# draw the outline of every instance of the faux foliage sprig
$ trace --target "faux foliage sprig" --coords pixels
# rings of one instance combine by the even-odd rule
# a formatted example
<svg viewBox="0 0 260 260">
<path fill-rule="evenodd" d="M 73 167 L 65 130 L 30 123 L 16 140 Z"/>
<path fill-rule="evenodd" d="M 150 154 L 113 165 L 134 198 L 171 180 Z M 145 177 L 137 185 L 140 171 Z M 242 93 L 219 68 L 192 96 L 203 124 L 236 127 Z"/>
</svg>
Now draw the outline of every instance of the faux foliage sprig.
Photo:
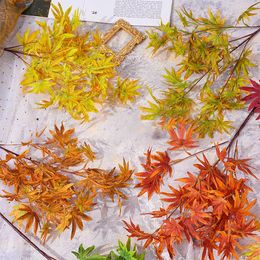
<svg viewBox="0 0 260 260">
<path fill-rule="evenodd" d="M 66 110 L 74 119 L 86 122 L 90 120 L 90 114 L 98 112 L 104 104 L 109 102 L 125 104 L 129 102 L 133 102 L 139 94 L 140 85 L 137 80 L 121 79 L 116 70 L 118 64 L 114 62 L 112 56 L 108 56 L 102 47 L 102 37 L 98 30 L 94 32 L 89 31 L 84 33 L 79 32 L 80 23 L 79 12 L 75 11 L 73 17 L 70 18 L 71 7 L 64 12 L 60 4 L 58 6 L 52 5 L 52 10 L 55 18 L 52 26 L 45 21 L 37 21 L 39 29 L 32 32 L 28 30 L 22 35 L 18 35 L 18 40 L 21 45 L 3 49 L 14 54 L 23 60 L 27 67 L 24 77 L 21 84 L 25 93 L 44 94 L 46 98 L 38 103 L 40 108 L 46 108 L 53 106 Z"/>
<path fill-rule="evenodd" d="M 126 229 L 130 234 L 130 236 L 144 241 L 144 249 L 152 243 L 159 258 L 162 259 L 161 254 L 165 248 L 173 260 L 175 254 L 174 246 L 183 242 L 185 238 L 189 241 L 192 240 L 194 243 L 202 248 L 202 260 L 208 256 L 210 260 L 214 260 L 214 251 L 224 259 L 232 259 L 230 258 L 240 259 L 238 252 L 242 250 L 241 240 L 247 237 L 259 240 L 256 236 L 256 233 L 259 229 L 259 223 L 255 215 L 250 211 L 256 202 L 256 200 L 250 200 L 248 195 L 252 190 L 247 184 L 248 179 L 247 176 L 258 177 L 253 173 L 253 169 L 250 164 L 250 158 L 242 159 L 238 157 L 238 150 L 236 145 L 233 155 L 230 155 L 232 147 L 236 141 L 240 134 L 257 110 L 259 103 L 260 92 L 258 90 L 259 84 L 251 80 L 253 87 L 244 87 L 250 94 L 244 98 L 247 101 L 251 101 L 250 108 L 250 112 L 229 142 L 226 148 L 221 150 L 218 145 L 215 145 L 217 161 L 212 162 L 203 154 L 203 159 L 197 158 L 198 163 L 194 164 L 198 171 L 196 174 L 191 171 L 187 172 L 187 177 L 175 180 L 182 183 L 177 189 L 175 183 L 169 186 L 171 192 L 160 192 L 160 188 L 163 181 L 163 177 L 169 173 L 171 176 L 173 162 L 167 153 L 158 152 L 154 156 L 148 149 L 146 163 L 142 165 L 146 171 L 136 174 L 139 180 L 137 187 L 141 188 L 140 195 L 148 192 L 148 199 L 155 192 L 165 196 L 160 199 L 169 205 L 149 213 L 154 218 L 165 218 L 159 228 L 152 232 L 145 232 L 137 225 L 132 222 L 125 222 Z M 258 255 L 258 244 L 253 244 L 247 254 L 249 257 Z M 175 163 L 179 162 L 177 159 Z"/>
<path fill-rule="evenodd" d="M 128 199 L 123 190 L 129 185 L 133 171 L 129 168 L 129 164 L 124 160 L 122 165 L 119 165 L 119 169 L 114 168 L 108 171 L 103 169 L 89 167 L 89 164 L 96 159 L 95 154 L 87 143 L 80 145 L 77 138 L 74 135 L 74 129 L 66 130 L 62 124 L 59 129 L 56 125 L 54 130 L 50 130 L 50 135 L 45 138 L 42 137 L 43 133 L 36 133 L 37 142 L 30 141 L 21 143 L 21 147 L 27 147 L 27 150 L 19 154 L 12 151 L 1 145 L 0 149 L 6 152 L 5 158 L 0 158 L 0 179 L 9 189 L 4 191 L 1 197 L 16 203 L 11 213 L 13 220 L 25 228 L 25 233 L 32 229 L 35 235 L 40 230 L 42 240 L 44 241 L 51 235 L 62 232 L 71 228 L 71 240 L 74 236 L 77 229 L 83 230 L 83 221 L 91 221 L 91 217 L 88 214 L 96 204 L 96 198 L 99 194 L 103 198 L 109 198 L 113 201 L 117 199 L 118 207 L 121 208 L 122 200 Z"/>
<path fill-rule="evenodd" d="M 249 82 L 249 68 L 255 66 L 251 60 L 251 51 L 248 45 L 260 31 L 260 25 L 255 26 L 243 25 L 239 24 L 254 15 L 259 8 L 257 8 L 258 2 L 240 15 L 234 25 L 228 24 L 225 18 L 222 18 L 220 12 L 213 14 L 210 9 L 207 17 L 195 17 L 193 13 L 183 8 L 178 14 L 183 27 L 181 28 L 167 24 L 163 24 L 155 31 L 148 32 L 150 40 L 149 47 L 156 53 L 160 49 L 172 52 L 181 59 L 177 67 L 166 71 L 165 80 L 169 88 L 163 91 L 161 97 L 155 97 L 150 90 L 152 101 L 149 101 L 149 106 L 140 108 L 144 113 L 142 118 L 148 120 L 153 120 L 161 118 L 165 121 L 173 119 L 176 121 L 183 120 L 188 120 L 194 131 L 196 136 L 203 138 L 207 135 L 212 138 L 215 132 L 228 132 L 232 126 L 232 122 L 225 119 L 226 112 L 243 108 L 244 104 L 242 98 L 243 90 L 240 88 Z M 233 38 L 229 31 L 232 30 L 243 30 L 246 29 L 255 30 L 251 33 L 238 38 Z M 194 102 L 194 97 L 198 98 L 199 102 Z"/>
<path fill-rule="evenodd" d="M 222 259 L 234 257 L 236 259 L 240 259 L 237 251 L 243 249 L 239 242 L 246 237 L 255 238 L 258 227 L 256 216 L 252 214 L 251 209 L 257 200 L 250 200 L 248 196 L 251 190 L 247 183 L 246 177 L 239 178 L 239 174 L 250 175 L 256 177 L 252 171 L 249 163 L 249 159 L 241 159 L 237 157 L 237 150 L 234 156 L 229 156 L 226 147 L 221 151 L 217 145 L 216 152 L 218 159 L 217 163 L 211 163 L 204 154 L 202 159 L 197 158 L 199 162 L 193 165 L 198 169 L 198 173 L 188 172 L 186 177 L 175 180 L 183 184 L 177 188 L 169 185 L 170 192 L 161 192 L 161 196 L 165 196 L 160 199 L 169 205 L 148 213 L 153 218 L 158 218 L 162 219 L 162 223 L 160 227 L 153 232 L 146 232 L 141 229 L 139 225 L 135 225 L 131 220 L 130 223 L 125 222 L 126 228 L 130 236 L 144 241 L 144 248 L 153 245 L 159 259 L 164 259 L 160 256 L 166 248 L 172 260 L 175 254 L 174 246 L 183 242 L 186 238 L 188 241 L 192 240 L 195 244 L 203 249 L 201 259 L 204 260 L 208 254 L 209 259 L 214 260 L 214 251 L 221 255 Z"/>
</svg>

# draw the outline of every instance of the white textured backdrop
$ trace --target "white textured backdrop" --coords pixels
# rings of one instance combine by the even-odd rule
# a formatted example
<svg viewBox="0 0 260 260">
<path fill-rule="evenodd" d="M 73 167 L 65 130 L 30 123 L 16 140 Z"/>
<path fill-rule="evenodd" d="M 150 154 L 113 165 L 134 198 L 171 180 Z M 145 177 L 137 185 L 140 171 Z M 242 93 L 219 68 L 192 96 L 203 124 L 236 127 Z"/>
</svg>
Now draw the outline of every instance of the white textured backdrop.
<svg viewBox="0 0 260 260">
<path fill-rule="evenodd" d="M 54 109 L 38 110 L 35 104 L 40 98 L 36 95 L 23 96 L 19 83 L 24 71 L 24 66 L 21 61 L 10 54 L 6 53 L 0 59 L 0 143 L 18 143 L 29 139 L 31 134 L 45 126 L 52 128 L 54 123 L 59 124 L 63 121 L 66 127 L 76 127 L 76 133 L 80 140 L 88 141 L 94 146 L 100 157 L 100 167 L 111 168 L 125 157 L 137 171 L 141 170 L 140 163 L 144 151 L 149 147 L 160 150 L 166 149 L 167 135 L 156 127 L 153 122 L 141 121 L 138 107 L 145 104 L 149 97 L 147 91 L 143 90 L 142 97 L 138 99 L 137 103 L 126 107 L 106 108 L 95 116 L 91 122 L 83 125 L 69 117 L 65 112 Z M 129 199 L 124 205 L 123 212 L 119 217 L 116 205 L 109 202 L 100 203 L 92 213 L 93 221 L 85 224 L 85 229 L 81 232 L 77 232 L 75 238 L 71 241 L 69 237 L 69 230 L 53 241 L 49 241 L 44 247 L 44 251 L 58 259 L 75 259 L 71 252 L 77 249 L 80 243 L 89 246 L 93 244 L 101 248 L 105 252 L 117 243 L 117 239 L 126 240 L 127 234 L 122 225 L 122 220 L 131 218 L 143 228 L 148 231 L 155 230 L 158 226 L 158 221 L 145 216 L 140 216 L 141 213 L 157 209 L 162 205 L 158 196 L 154 196 L 148 204 L 146 195 L 140 198 L 136 197 L 138 190 L 128 189 Z M 121 65 L 119 70 L 122 77 L 139 78 L 143 85 L 149 85 L 154 91 L 165 88 L 161 75 L 164 73 L 164 68 L 169 68 L 176 63 L 173 57 L 163 54 L 152 58 L 150 51 L 146 49 L 148 41 L 145 41 L 132 52 Z M 0 218 L 0 260 L 39 260 L 44 259 L 21 238 L 5 223 Z M 184 5 L 188 9 L 192 9 L 195 15 L 206 13 L 209 6 L 212 10 L 220 9 L 225 17 L 236 18 L 240 12 L 257 1 L 248 0 L 220 1 L 211 0 L 191 1 L 180 0 L 173 3 L 176 9 Z M 258 176 L 260 165 L 259 121 L 251 120 L 239 139 L 239 145 L 241 157 L 254 157 L 252 162 Z M 177 259 L 198 260 L 200 254 L 199 250 L 194 248 L 192 244 L 187 245 L 177 248 Z M 17 27 L 8 45 L 12 46 L 15 42 L 15 32 L 22 32 L 28 27 L 35 29 L 34 17 L 21 17 Z M 166 186 L 175 179 L 185 175 L 187 169 L 191 168 L 193 160 L 188 160 L 174 167 L 173 178 L 165 180 Z M 234 125 L 238 127 L 247 115 L 246 110 L 227 115 L 229 118 L 235 121 Z M 254 61 L 259 64 L 260 50 L 259 39 L 255 38 L 253 46 L 254 52 Z M 1 198 L 0 203 L 0 211 L 7 216 L 13 206 Z M 88 30 L 97 26 L 102 31 L 106 31 L 111 25 L 99 24 L 86 24 L 82 30 Z M 201 141 L 199 149 L 203 149 L 212 145 L 214 140 L 206 139 Z M 258 197 L 257 188 L 258 182 L 250 178 L 249 182 L 254 191 L 253 197 Z M 231 138 L 226 135 L 215 137 L 214 142 L 220 142 Z M 153 250 L 148 250 L 147 259 L 156 259 Z M 252 77 L 259 79 L 259 70 L 255 69 L 252 73 Z M 39 240 L 30 234 L 30 238 L 39 245 Z M 172 156 L 182 157 L 183 154 L 172 153 Z M 172 23 L 176 18 L 176 14 L 173 10 Z M 163 259 L 168 259 L 167 252 Z M 138 28 L 144 31 L 148 28 Z M 124 41 L 123 35 L 119 41 Z M 259 197 L 258 208 L 260 204 Z"/>
</svg>

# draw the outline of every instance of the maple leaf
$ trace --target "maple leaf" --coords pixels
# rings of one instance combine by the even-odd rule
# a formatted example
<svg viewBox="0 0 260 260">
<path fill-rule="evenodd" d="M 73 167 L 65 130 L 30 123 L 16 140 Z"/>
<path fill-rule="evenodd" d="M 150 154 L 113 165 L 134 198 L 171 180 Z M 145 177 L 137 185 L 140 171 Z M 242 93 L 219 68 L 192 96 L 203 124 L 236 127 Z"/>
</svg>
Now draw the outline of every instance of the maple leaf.
<svg viewBox="0 0 260 260">
<path fill-rule="evenodd" d="M 145 213 L 142 215 L 151 215 L 153 219 L 154 218 L 160 218 L 168 215 L 168 210 L 163 209 L 165 208 L 160 208 L 159 210 L 150 212 L 149 213 Z"/>
<path fill-rule="evenodd" d="M 254 167 L 252 167 L 247 163 L 251 160 L 249 159 L 243 159 L 227 158 L 227 160 L 224 164 L 227 171 L 229 171 L 233 173 L 238 169 L 242 172 L 248 175 L 250 175 L 257 179 L 257 176 L 253 174 L 254 173 L 250 170 Z"/>
<path fill-rule="evenodd" d="M 204 260 L 206 259 L 206 255 L 208 251 L 208 256 L 210 260 L 214 260 L 215 259 L 214 256 L 213 250 L 217 248 L 215 244 L 210 241 L 209 239 L 205 239 L 202 243 L 203 248 L 202 257 L 201 259 Z"/>
<path fill-rule="evenodd" d="M 258 14 L 253 12 L 260 9 L 260 8 L 256 6 L 260 3 L 258 2 L 250 6 L 238 17 L 237 22 L 238 23 L 242 22 L 244 25 L 248 26 L 245 21 L 246 20 L 248 20 L 249 21 L 251 17 L 257 15 L 255 14 Z"/>
<path fill-rule="evenodd" d="M 182 233 L 183 235 L 183 227 L 173 218 L 169 218 L 171 219 L 164 220 L 161 228 L 159 234 L 166 235 L 166 236 L 170 236 L 170 240 L 171 240 L 170 244 L 173 244 L 174 241 L 178 242 L 176 243 L 181 243 L 183 240 Z"/>
<path fill-rule="evenodd" d="M 205 207 L 206 209 L 208 205 L 207 203 L 203 204 L 199 203 L 196 201 L 194 201 L 190 210 L 190 214 L 192 221 L 192 222 L 195 226 L 199 226 L 201 224 L 207 225 L 210 221 L 211 217 L 211 214 L 205 212 Z"/>
<path fill-rule="evenodd" d="M 219 243 L 218 249 L 218 253 L 219 255 L 222 254 L 224 260 L 224 258 L 226 258 L 230 259 L 232 255 L 235 259 L 239 260 L 239 257 L 236 251 L 236 248 L 242 249 L 242 248 L 238 242 L 238 238 L 240 237 L 235 234 L 228 234 L 227 232 L 223 231 L 219 231 L 217 240 Z"/>
<path fill-rule="evenodd" d="M 168 129 L 168 133 L 169 133 L 171 139 L 168 142 L 171 146 L 170 150 L 176 150 L 182 148 L 192 148 L 197 147 L 196 142 L 193 138 L 194 132 L 194 128 L 191 126 L 187 127 L 185 121 L 182 121 L 176 125 L 176 129 L 175 131 L 171 125 L 170 125 Z"/>
<path fill-rule="evenodd" d="M 212 203 L 214 215 L 218 216 L 218 218 L 220 218 L 224 215 L 222 214 L 228 215 L 232 206 L 229 201 L 222 197 L 217 197 L 213 198 L 211 203 Z"/>
<path fill-rule="evenodd" d="M 20 57 L 16 52 L 25 54 L 25 60 L 27 67 L 21 84 L 25 93 L 40 94 L 45 94 L 45 99 L 37 103 L 41 109 L 45 109 L 51 106 L 55 106 L 60 109 L 65 109 L 73 119 L 85 122 L 90 120 L 90 113 L 96 113 L 100 110 L 101 105 L 111 103 L 111 101 L 118 101 L 124 104 L 135 101 L 135 98 L 140 95 L 139 91 L 140 87 L 137 81 L 128 79 L 121 80 L 116 70 L 118 64 L 114 59 L 113 55 L 107 55 L 108 51 L 102 50 L 103 40 L 99 32 L 90 32 L 79 33 L 80 22 L 79 11 L 75 11 L 71 16 L 72 7 L 63 12 L 62 6 L 59 4 L 51 9 L 55 18 L 51 26 L 45 21 L 36 21 L 39 30 L 31 32 L 28 30 L 22 35 L 17 37 L 22 47 L 12 48 L 12 52 Z M 118 79 L 116 83 L 116 76 Z"/>
<path fill-rule="evenodd" d="M 182 217 L 179 223 L 184 227 L 184 233 L 188 241 L 192 240 L 190 239 L 192 238 L 196 238 L 194 239 L 200 240 L 199 232 L 196 232 L 196 226 L 195 226 L 193 221 L 191 217 Z"/>
<path fill-rule="evenodd" d="M 161 200 L 169 205 L 146 214 L 154 218 L 159 218 L 166 217 L 160 226 L 152 234 L 151 242 L 159 259 L 163 259 L 161 255 L 166 248 L 171 259 L 174 257 L 174 242 L 181 243 L 184 234 L 188 241 L 192 240 L 197 242 L 202 248 L 202 260 L 206 260 L 207 254 L 210 260 L 214 260 L 214 250 L 222 255 L 222 259 L 238 258 L 238 250 L 241 249 L 238 241 L 248 237 L 254 238 L 258 225 L 255 217 L 251 211 L 257 200 L 249 200 L 248 193 L 253 190 L 246 185 L 246 179 L 238 178 L 237 174 L 241 171 L 247 174 L 252 174 L 250 165 L 248 159 L 237 159 L 237 154 L 230 158 L 227 152 L 227 148 L 221 149 L 216 144 L 216 154 L 219 160 L 212 165 L 204 154 L 202 159 L 197 157 L 198 163 L 193 165 L 199 170 L 196 175 L 188 171 L 187 176 L 176 180 L 183 183 L 177 189 L 169 185 L 170 192 L 163 192 L 159 193 L 164 196 Z M 153 164 L 151 150 L 148 150 L 146 163 L 142 165 L 144 166 L 147 175 Z M 135 225 L 131 228 L 135 228 L 140 232 L 140 227 Z M 141 237 L 146 235 L 137 233 L 135 237 Z M 176 216 L 172 219 L 173 214 Z"/>
<path fill-rule="evenodd" d="M 173 259 L 173 258 L 175 254 L 173 245 L 175 241 L 177 244 L 181 243 L 183 239 L 182 235 L 183 231 L 183 227 L 173 218 L 171 218 L 163 221 L 163 223 L 158 231 L 156 235 L 156 238 L 154 244 L 155 250 L 157 255 L 159 259 L 163 259 L 161 257 L 161 253 L 163 252 L 164 248 L 167 248 L 167 250 L 171 259 Z"/>
<path fill-rule="evenodd" d="M 90 161 L 94 160 L 95 156 L 88 144 L 80 145 L 77 138 L 74 135 L 74 128 L 66 130 L 63 124 L 59 127 L 54 125 L 54 130 L 49 130 L 49 135 L 45 138 L 42 133 L 36 134 L 37 142 L 23 142 L 21 145 L 29 148 L 21 154 L 17 154 L 10 150 L 2 148 L 7 154 L 4 159 L 0 159 L 0 180 L 13 192 L 5 192 L 4 197 L 10 200 L 14 200 L 17 204 L 11 213 L 14 217 L 14 221 L 19 223 L 22 227 L 24 223 L 26 233 L 33 227 L 35 235 L 40 225 L 41 240 L 46 241 L 51 233 L 57 231 L 62 232 L 67 229 L 71 229 L 71 240 L 75 235 L 77 229 L 83 230 L 83 221 L 89 221 L 92 219 L 86 214 L 93 209 L 95 199 L 98 193 L 103 197 L 109 197 L 113 202 L 115 197 L 118 198 L 118 207 L 121 208 L 123 198 L 127 200 L 127 196 L 124 192 L 123 189 L 129 186 L 133 170 L 130 169 L 129 163 L 124 160 L 122 164 L 119 164 L 119 170 L 113 169 L 109 171 L 103 169 L 86 167 Z M 37 158 L 33 158 L 35 154 L 37 154 Z"/>
<path fill-rule="evenodd" d="M 217 156 L 219 159 L 219 160 L 223 162 L 224 158 L 225 159 L 227 152 L 227 151 L 226 147 L 221 150 L 220 149 L 218 143 L 216 146 L 216 152 Z"/>
<path fill-rule="evenodd" d="M 14 217 L 13 221 L 18 221 L 18 222 L 26 220 L 27 222 L 25 229 L 25 232 L 28 232 L 34 222 L 34 234 L 36 234 L 39 226 L 40 220 L 36 212 L 33 211 L 28 205 L 22 204 L 18 206 L 15 206 L 10 214 L 11 215 L 15 216 Z"/>
<path fill-rule="evenodd" d="M 178 190 L 169 185 L 169 187 L 171 191 L 171 193 L 163 192 L 161 194 L 167 197 L 165 198 L 161 198 L 161 200 L 165 202 L 170 203 L 170 204 L 167 208 L 167 210 L 170 210 L 175 209 L 175 208 L 180 206 L 183 202 L 184 197 L 185 193 L 185 190 L 182 188 L 181 188 Z"/>
<path fill-rule="evenodd" d="M 256 201 L 256 199 L 252 200 L 249 204 L 247 197 L 247 192 L 242 193 L 242 195 L 240 195 L 238 191 L 235 191 L 235 194 L 232 196 L 233 200 L 233 206 L 231 210 L 230 208 L 230 215 L 237 221 L 241 221 L 244 217 L 249 216 L 253 216 L 253 215 L 250 211 L 251 208 L 255 205 Z"/>
<path fill-rule="evenodd" d="M 160 188 L 163 183 L 163 178 L 168 172 L 171 177 L 172 171 L 171 162 L 170 157 L 169 157 L 167 152 L 156 152 L 156 154 L 152 155 L 151 153 L 151 149 L 148 149 L 146 154 L 145 152 L 146 158 L 146 163 L 142 165 L 145 170 L 144 172 L 141 172 L 134 174 L 138 177 L 139 183 L 134 187 L 141 188 L 141 190 L 138 196 L 140 196 L 144 194 L 144 193 L 148 193 L 148 199 L 150 199 L 154 192 L 159 193 L 160 192 Z"/>
<path fill-rule="evenodd" d="M 44 243 L 46 242 L 47 237 L 51 232 L 51 227 L 49 223 L 44 223 L 40 231 L 41 235 L 41 238 Z"/>
<path fill-rule="evenodd" d="M 248 102 L 250 102 L 248 109 L 250 111 L 254 109 L 254 112 L 259 114 L 256 120 L 259 120 L 260 118 L 260 84 L 255 81 L 251 79 L 250 81 L 252 86 L 250 87 L 242 87 L 241 89 L 246 91 L 251 93 L 242 99 L 242 100 Z"/>
<path fill-rule="evenodd" d="M 145 245 L 144 243 L 144 248 L 147 248 L 153 241 L 154 240 L 153 235 L 152 235 L 141 230 L 139 225 L 135 225 L 130 219 L 130 224 L 125 221 L 123 221 L 126 227 L 124 228 L 130 233 L 130 237 L 136 237 L 138 241 L 139 240 L 146 240 Z"/>
<path fill-rule="evenodd" d="M 142 87 L 136 83 L 138 83 L 138 80 L 129 80 L 128 78 L 124 80 L 121 80 L 121 78 L 119 76 L 117 80 L 117 85 L 114 92 L 114 96 L 123 104 L 125 104 L 129 101 L 133 102 L 136 98 L 136 97 L 140 96 L 140 93 L 137 91 Z"/>
</svg>

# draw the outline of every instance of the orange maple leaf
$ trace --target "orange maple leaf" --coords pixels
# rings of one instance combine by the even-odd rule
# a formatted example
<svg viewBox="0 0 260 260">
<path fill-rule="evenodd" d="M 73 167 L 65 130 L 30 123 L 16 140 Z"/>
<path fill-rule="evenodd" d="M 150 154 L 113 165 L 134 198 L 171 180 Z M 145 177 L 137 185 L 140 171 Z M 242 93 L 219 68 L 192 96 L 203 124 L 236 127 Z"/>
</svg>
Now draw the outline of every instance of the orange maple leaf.
<svg viewBox="0 0 260 260">
<path fill-rule="evenodd" d="M 144 243 L 144 248 L 148 247 L 153 241 L 154 239 L 152 234 L 146 233 L 145 232 L 141 230 L 139 225 L 135 225 L 130 219 L 130 224 L 123 220 L 124 223 L 126 227 L 125 228 L 130 234 L 129 238 L 130 237 L 136 237 L 138 241 L 139 240 L 146 240 L 145 245 Z"/>
<path fill-rule="evenodd" d="M 247 163 L 251 160 L 249 159 L 242 159 L 228 158 L 224 165 L 227 171 L 229 171 L 233 173 L 237 171 L 235 170 L 238 169 L 242 172 L 248 175 L 250 175 L 258 179 L 256 175 L 255 176 L 251 170 L 252 169 L 254 168 Z"/>
<path fill-rule="evenodd" d="M 182 121 L 176 125 L 176 130 L 173 129 L 172 125 L 169 125 L 168 130 L 169 136 L 170 134 L 170 139 L 168 142 L 169 145 L 170 143 L 171 148 L 168 149 L 173 150 L 177 150 L 183 148 L 192 148 L 197 147 L 196 142 L 193 138 L 194 134 L 194 128 L 191 126 L 187 126 L 185 122 L 186 121 Z"/>
</svg>

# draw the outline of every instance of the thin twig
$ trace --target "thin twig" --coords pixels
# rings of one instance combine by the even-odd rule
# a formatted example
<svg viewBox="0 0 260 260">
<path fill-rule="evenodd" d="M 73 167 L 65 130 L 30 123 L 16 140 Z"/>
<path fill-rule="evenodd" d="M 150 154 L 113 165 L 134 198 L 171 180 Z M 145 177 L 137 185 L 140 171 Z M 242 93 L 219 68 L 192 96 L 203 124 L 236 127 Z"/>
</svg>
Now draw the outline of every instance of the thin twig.
<svg viewBox="0 0 260 260">
<path fill-rule="evenodd" d="M 215 148 L 217 146 L 215 145 L 210 147 L 209 147 L 205 149 L 199 151 L 193 154 L 191 154 L 188 156 L 181 159 L 172 160 L 170 163 L 170 165 L 173 165 L 179 163 L 183 161 L 191 158 L 198 155 L 199 154 L 200 154 Z M 221 146 L 228 143 L 230 141 L 224 141 L 224 142 L 217 144 L 220 146 Z"/>
<path fill-rule="evenodd" d="M 230 150 L 233 144 L 239 136 L 241 132 L 244 128 L 250 119 L 253 115 L 255 111 L 256 108 L 252 109 L 251 111 L 240 126 L 230 141 L 229 145 L 227 146 L 227 150 Z"/>
<path fill-rule="evenodd" d="M 258 30 L 257 30 L 252 33 L 245 36 L 241 37 L 241 39 L 245 37 L 246 39 L 237 45 L 237 46 L 230 50 L 230 54 L 231 53 L 233 52 L 244 44 L 246 44 L 245 45 L 240 55 L 240 56 L 232 70 L 232 71 L 229 76 L 229 77 L 224 86 L 226 86 L 228 82 L 233 74 L 235 70 L 235 66 L 236 68 L 244 51 L 247 45 L 253 38 L 254 37 L 260 32 L 260 30 L 259 26 L 257 26 Z M 185 95 L 189 93 L 209 72 L 212 71 L 212 68 L 207 71 L 191 85 L 188 91 L 186 91 Z M 223 58 L 222 58 L 216 63 L 219 64 L 222 60 L 223 62 Z"/>
<path fill-rule="evenodd" d="M 11 227 L 14 229 L 16 233 L 20 236 L 35 249 L 45 258 L 49 260 L 56 260 L 56 259 L 50 256 L 42 250 L 35 244 L 23 233 L 14 225 L 1 213 L 0 212 L 0 217 Z"/>
<path fill-rule="evenodd" d="M 8 48 L 4 48 L 4 52 L 5 51 L 15 54 L 16 53 L 17 54 L 21 54 L 25 56 L 29 56 L 34 57 L 41 58 L 43 57 L 34 54 L 26 53 L 22 51 L 9 49 Z"/>
</svg>

